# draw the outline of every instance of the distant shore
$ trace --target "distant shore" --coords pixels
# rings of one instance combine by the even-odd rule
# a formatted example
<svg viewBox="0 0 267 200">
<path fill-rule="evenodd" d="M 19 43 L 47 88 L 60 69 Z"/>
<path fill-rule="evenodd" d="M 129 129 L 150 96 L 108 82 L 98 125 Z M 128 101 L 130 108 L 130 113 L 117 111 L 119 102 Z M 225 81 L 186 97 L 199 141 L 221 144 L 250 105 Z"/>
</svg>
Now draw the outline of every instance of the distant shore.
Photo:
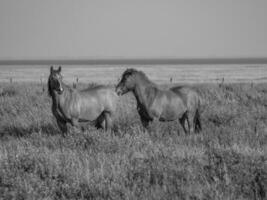
<svg viewBox="0 0 267 200">
<path fill-rule="evenodd" d="M 98 65 L 90 65 L 86 64 L 80 65 L 69 65 L 61 63 L 64 80 L 69 83 L 73 83 L 78 78 L 80 82 L 94 82 L 104 84 L 113 84 L 117 82 L 125 69 L 130 68 L 141 70 L 149 76 L 149 78 L 159 84 L 176 83 L 191 83 L 214 82 L 221 82 L 223 78 L 225 82 L 267 82 L 267 64 L 220 64 L 184 65 L 180 64 L 166 65 L 168 64 L 134 65 L 121 64 L 115 65 L 108 64 Z M 26 64 L 24 65 L 0 65 L 0 82 L 20 82 L 35 81 L 39 82 L 43 80 L 48 80 L 50 64 L 38 65 L 30 65 Z"/>
<path fill-rule="evenodd" d="M 59 64 L 66 65 L 164 65 L 171 65 L 175 64 L 180 65 L 178 64 L 185 65 L 198 65 L 219 64 L 267 64 L 267 58 L 194 58 L 178 59 L 174 58 L 168 59 L 163 58 L 155 59 L 146 58 L 138 59 L 140 58 L 134 59 L 119 59 L 114 59 L 12 59 L 0 60 L 0 65 L 55 65 Z"/>
</svg>

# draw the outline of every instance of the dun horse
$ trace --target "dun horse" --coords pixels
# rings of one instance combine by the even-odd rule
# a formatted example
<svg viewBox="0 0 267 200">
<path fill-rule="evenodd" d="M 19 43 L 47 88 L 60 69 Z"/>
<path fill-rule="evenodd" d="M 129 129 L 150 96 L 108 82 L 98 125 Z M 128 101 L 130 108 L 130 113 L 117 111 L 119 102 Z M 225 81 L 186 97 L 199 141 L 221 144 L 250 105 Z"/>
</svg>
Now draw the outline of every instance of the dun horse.
<svg viewBox="0 0 267 200">
<path fill-rule="evenodd" d="M 164 90 L 160 89 L 156 84 L 150 81 L 147 77 L 142 71 L 138 71 L 134 69 L 127 69 L 122 75 L 121 80 L 116 87 L 116 91 L 118 95 L 122 95 L 130 91 L 132 91 L 137 101 L 137 109 L 141 119 L 142 124 L 146 128 L 148 127 L 149 123 L 156 119 L 160 121 L 170 121 L 179 120 L 185 132 L 185 133 L 192 132 L 197 132 L 201 130 L 201 126 L 199 109 L 200 103 L 200 97 L 196 91 L 189 87 L 183 86 L 170 88 L 169 90 Z M 188 124 L 188 128 L 185 127 L 185 120 Z"/>
<path fill-rule="evenodd" d="M 112 88 L 105 86 L 97 86 L 93 88 L 90 88 L 79 91 L 75 90 L 63 83 L 62 79 L 61 70 L 61 66 L 55 71 L 52 65 L 50 69 L 50 74 L 48 80 L 48 92 L 52 99 L 52 112 L 56 119 L 59 127 L 64 135 L 67 131 L 67 123 L 69 123 L 73 126 L 79 127 L 82 124 L 93 124 L 98 128 L 102 128 L 106 130 L 110 129 L 112 126 L 112 119 L 115 113 L 118 96 Z"/>
</svg>

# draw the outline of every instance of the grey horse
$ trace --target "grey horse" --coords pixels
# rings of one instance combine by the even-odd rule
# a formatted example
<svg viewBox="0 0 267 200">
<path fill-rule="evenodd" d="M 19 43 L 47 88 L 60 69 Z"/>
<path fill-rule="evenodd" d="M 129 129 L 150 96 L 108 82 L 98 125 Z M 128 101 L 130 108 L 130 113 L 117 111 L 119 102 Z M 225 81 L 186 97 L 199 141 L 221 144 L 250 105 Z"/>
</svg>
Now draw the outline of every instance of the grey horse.
<svg viewBox="0 0 267 200">
<path fill-rule="evenodd" d="M 61 66 L 55 71 L 52 65 L 50 69 L 50 74 L 48 80 L 48 92 L 52 99 L 52 112 L 56 119 L 58 125 L 64 136 L 67 131 L 67 123 L 69 123 L 73 126 L 80 127 L 80 124 L 93 124 L 98 128 L 102 128 L 106 130 L 112 129 L 114 113 L 115 114 L 118 97 L 116 93 L 113 88 L 106 86 L 97 86 L 92 88 L 88 88 L 80 91 L 73 89 L 67 85 L 63 83 L 62 79 L 61 70 Z"/>
<path fill-rule="evenodd" d="M 175 87 L 165 90 L 159 88 L 156 84 L 149 80 L 147 76 L 141 71 L 133 69 L 127 69 L 122 75 L 120 82 L 116 85 L 116 91 L 118 95 L 122 95 L 128 92 L 133 92 L 137 102 L 137 110 L 140 116 L 141 122 L 146 129 L 152 121 L 156 119 L 160 121 L 170 121 L 179 120 L 185 132 L 185 133 L 192 132 L 198 132 L 202 129 L 201 125 L 199 109 L 201 103 L 201 99 L 198 93 L 194 89 L 187 86 L 183 86 Z M 188 124 L 188 128 L 184 125 L 186 120 Z"/>
</svg>

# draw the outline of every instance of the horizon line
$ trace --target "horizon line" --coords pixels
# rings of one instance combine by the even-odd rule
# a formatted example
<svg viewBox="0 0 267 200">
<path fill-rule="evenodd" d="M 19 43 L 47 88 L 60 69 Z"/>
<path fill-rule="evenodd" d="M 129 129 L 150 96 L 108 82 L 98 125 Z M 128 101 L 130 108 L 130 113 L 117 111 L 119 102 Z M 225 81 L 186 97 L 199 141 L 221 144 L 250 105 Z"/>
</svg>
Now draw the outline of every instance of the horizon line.
<svg viewBox="0 0 267 200">
<path fill-rule="evenodd" d="M 267 64 L 267 57 L 246 57 L 248 58 L 240 57 L 234 58 L 103 58 L 81 59 L 70 59 L 66 58 L 66 59 L 62 58 L 56 59 L 6 59 L 0 60 L 0 65 L 65 65 L 122 65 L 126 64 L 132 65 L 151 65 L 164 64 L 168 65 L 177 64 L 183 64 L 187 65 L 202 64 Z"/>
</svg>

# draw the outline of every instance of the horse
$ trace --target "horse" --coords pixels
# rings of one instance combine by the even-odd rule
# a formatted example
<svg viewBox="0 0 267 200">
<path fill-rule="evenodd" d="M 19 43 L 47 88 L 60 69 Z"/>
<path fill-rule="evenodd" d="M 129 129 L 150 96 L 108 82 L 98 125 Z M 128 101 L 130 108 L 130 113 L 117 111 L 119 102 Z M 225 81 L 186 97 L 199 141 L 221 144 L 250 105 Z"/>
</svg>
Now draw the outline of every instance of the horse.
<svg viewBox="0 0 267 200">
<path fill-rule="evenodd" d="M 139 114 L 141 121 L 142 125 L 146 128 L 148 128 L 151 122 L 155 120 L 162 121 L 162 122 L 169 121 L 179 120 L 180 123 L 183 129 L 186 134 L 192 132 L 198 132 L 202 129 L 201 125 L 199 109 L 201 103 L 201 99 L 197 92 L 192 88 L 188 86 L 179 86 L 173 87 L 169 89 L 160 89 L 156 84 L 149 80 L 147 76 L 141 71 L 132 68 L 128 69 L 122 74 L 121 79 L 117 85 L 115 90 L 118 95 L 123 95 L 129 92 L 132 92 L 136 99 L 137 103 L 137 110 Z M 187 131 L 185 124 L 186 120 L 188 125 L 188 129 Z"/>
<path fill-rule="evenodd" d="M 113 88 L 106 86 L 101 85 L 81 90 L 80 91 L 72 88 L 63 82 L 63 78 L 61 74 L 61 66 L 57 69 L 53 69 L 53 66 L 50 67 L 50 74 L 48 78 L 48 93 L 52 100 L 52 112 L 57 121 L 58 126 L 64 135 L 68 132 L 67 123 L 68 123 L 75 127 L 79 127 L 83 124 L 91 124 L 98 128 L 102 128 L 106 131 L 111 129 L 113 125 L 113 118 L 116 111 L 118 96 Z"/>
</svg>

